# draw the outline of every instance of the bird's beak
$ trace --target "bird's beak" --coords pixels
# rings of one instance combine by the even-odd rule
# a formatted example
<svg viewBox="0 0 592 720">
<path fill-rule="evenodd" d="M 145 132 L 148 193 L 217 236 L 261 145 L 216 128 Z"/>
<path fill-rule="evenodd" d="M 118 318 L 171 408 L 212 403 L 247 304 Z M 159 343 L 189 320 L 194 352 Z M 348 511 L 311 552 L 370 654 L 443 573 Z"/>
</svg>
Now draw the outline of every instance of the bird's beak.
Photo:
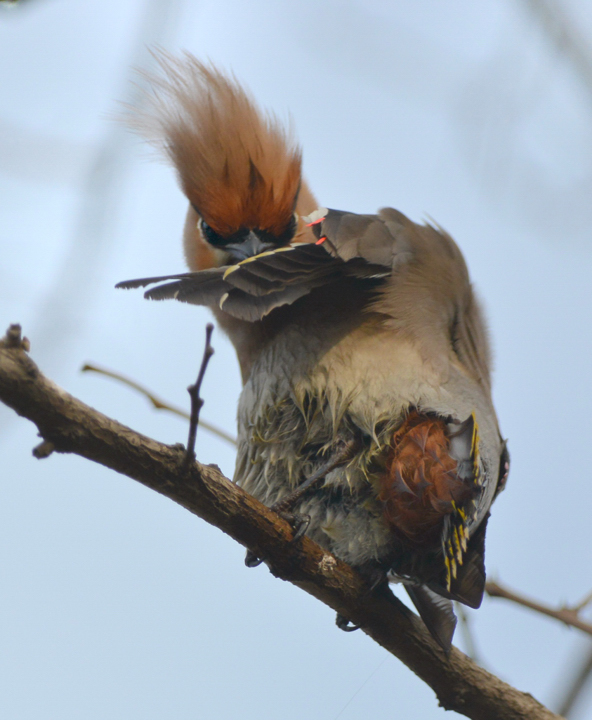
<svg viewBox="0 0 592 720">
<path fill-rule="evenodd" d="M 277 247 L 272 243 L 266 243 L 261 240 L 255 232 L 249 231 L 247 238 L 243 241 L 239 243 L 232 243 L 225 246 L 224 250 L 230 254 L 233 260 L 242 260 L 259 254 L 265 251 Z"/>
</svg>

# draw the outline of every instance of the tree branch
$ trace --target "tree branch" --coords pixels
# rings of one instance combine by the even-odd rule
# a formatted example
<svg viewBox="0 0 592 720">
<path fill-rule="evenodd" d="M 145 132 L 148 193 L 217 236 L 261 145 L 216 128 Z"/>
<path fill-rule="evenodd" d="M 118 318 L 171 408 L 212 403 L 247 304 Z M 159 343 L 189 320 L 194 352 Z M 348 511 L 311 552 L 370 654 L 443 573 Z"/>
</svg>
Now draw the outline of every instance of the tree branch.
<svg viewBox="0 0 592 720">
<path fill-rule="evenodd" d="M 222 530 L 241 544 L 264 558 L 273 574 L 301 588 L 358 625 L 379 644 L 402 661 L 435 691 L 441 706 L 477 720 L 548 720 L 559 718 L 528 694 L 520 692 L 478 666 L 454 647 L 448 658 L 430 636 L 419 619 L 392 595 L 369 594 L 363 578 L 351 568 L 306 537 L 296 543 L 291 542 L 292 530 L 286 522 L 222 475 L 216 466 L 193 463 L 185 474 L 181 472 L 185 451 L 181 445 L 168 446 L 141 435 L 91 408 L 67 393 L 44 376 L 27 354 L 28 343 L 20 338 L 20 326 L 11 326 L 5 338 L 0 341 L 0 400 L 37 425 L 42 439 L 43 456 L 47 456 L 52 448 L 61 453 L 74 453 L 117 471 L 168 497 L 198 516 Z"/>
<path fill-rule="evenodd" d="M 493 581 L 487 581 L 485 591 L 491 597 L 503 598 L 560 621 L 567 625 L 572 626 L 592 636 L 592 624 L 581 619 L 578 612 L 590 602 L 590 597 L 588 596 L 579 604 L 574 607 L 566 606 L 556 609 L 525 597 Z"/>
</svg>

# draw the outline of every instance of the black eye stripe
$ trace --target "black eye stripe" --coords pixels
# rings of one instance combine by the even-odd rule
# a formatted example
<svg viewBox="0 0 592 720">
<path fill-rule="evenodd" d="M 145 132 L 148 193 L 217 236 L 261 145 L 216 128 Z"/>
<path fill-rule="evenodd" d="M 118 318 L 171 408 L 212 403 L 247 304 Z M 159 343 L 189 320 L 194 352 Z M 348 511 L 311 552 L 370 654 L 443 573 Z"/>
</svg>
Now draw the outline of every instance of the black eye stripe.
<svg viewBox="0 0 592 720">
<path fill-rule="evenodd" d="M 225 236 L 221 235 L 214 230 L 202 219 L 200 223 L 201 230 L 204 238 L 209 244 L 215 247 L 222 248 L 231 244 L 239 244 L 245 241 L 249 235 L 250 229 L 243 228 L 229 236 Z M 269 243 L 278 247 L 285 245 L 294 237 L 297 225 L 297 221 L 296 216 L 292 216 L 288 225 L 280 236 L 275 236 L 267 231 L 257 228 L 253 228 L 253 232 L 259 237 L 262 242 Z"/>
<path fill-rule="evenodd" d="M 223 247 L 228 244 L 232 243 L 243 242 L 246 238 L 248 230 L 240 231 L 230 236 L 226 237 L 223 236 L 214 231 L 203 219 L 201 222 L 201 230 L 204 237 L 207 242 L 215 247 Z"/>
<path fill-rule="evenodd" d="M 276 243 L 281 246 L 291 241 L 295 234 L 297 227 L 297 218 L 296 214 L 293 214 L 290 219 L 285 231 L 276 239 Z"/>
</svg>

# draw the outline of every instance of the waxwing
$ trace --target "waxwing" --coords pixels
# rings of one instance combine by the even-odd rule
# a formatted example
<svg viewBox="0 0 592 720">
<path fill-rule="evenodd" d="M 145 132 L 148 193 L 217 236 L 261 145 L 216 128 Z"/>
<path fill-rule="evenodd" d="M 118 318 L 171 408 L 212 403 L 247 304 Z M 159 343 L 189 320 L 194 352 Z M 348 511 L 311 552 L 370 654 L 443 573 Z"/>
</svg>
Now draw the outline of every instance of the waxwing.
<svg viewBox="0 0 592 720">
<path fill-rule="evenodd" d="M 301 175 L 301 150 L 275 117 L 263 114 L 236 80 L 186 54 L 181 60 L 159 54 L 160 74 L 154 77 L 144 105 L 132 117 L 134 128 L 163 150 L 176 169 L 189 205 L 184 234 L 185 255 L 191 272 L 124 282 L 119 287 L 155 286 L 144 294 L 149 299 L 170 299 L 210 307 L 236 348 L 244 385 L 239 402 L 236 482 L 260 501 L 286 514 L 317 543 L 369 576 L 403 583 L 430 632 L 445 649 L 450 647 L 456 621 L 451 600 L 476 608 L 481 604 L 485 583 L 484 542 L 491 503 L 505 483 L 510 463 L 491 398 L 489 341 L 461 251 L 449 235 L 437 226 L 416 224 L 395 209 L 385 208 L 373 215 L 319 208 Z"/>
</svg>

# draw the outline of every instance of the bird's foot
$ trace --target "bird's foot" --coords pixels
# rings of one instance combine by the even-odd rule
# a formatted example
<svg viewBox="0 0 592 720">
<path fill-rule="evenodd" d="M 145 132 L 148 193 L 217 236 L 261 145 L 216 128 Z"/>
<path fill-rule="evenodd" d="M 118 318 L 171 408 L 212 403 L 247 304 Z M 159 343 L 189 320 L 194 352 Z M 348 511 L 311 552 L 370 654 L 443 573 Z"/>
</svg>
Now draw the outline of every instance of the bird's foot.
<svg viewBox="0 0 592 720">
<path fill-rule="evenodd" d="M 290 542 L 293 543 L 299 540 L 303 537 L 307 530 L 311 520 L 310 515 L 284 512 L 277 513 L 291 525 L 293 532 L 293 536 Z M 260 565 L 264 561 L 264 557 L 259 557 L 256 553 L 251 550 L 247 550 L 245 557 L 245 565 L 250 568 L 254 568 Z M 275 510 L 273 504 L 270 509 Z"/>
<path fill-rule="evenodd" d="M 337 626 L 340 630 L 346 632 L 352 632 L 359 629 L 359 626 L 352 624 L 351 621 L 341 614 L 337 612 L 335 621 Z"/>
<path fill-rule="evenodd" d="M 276 504 L 271 506 L 271 510 L 278 513 L 281 517 L 289 523 L 293 531 L 292 543 L 297 541 L 303 537 L 311 522 L 311 516 L 307 514 L 304 514 L 288 512 L 276 509 Z"/>
<path fill-rule="evenodd" d="M 264 558 L 260 558 L 252 551 L 248 549 L 246 552 L 244 561 L 246 566 L 249 568 L 254 568 L 258 566 L 263 562 Z"/>
</svg>

